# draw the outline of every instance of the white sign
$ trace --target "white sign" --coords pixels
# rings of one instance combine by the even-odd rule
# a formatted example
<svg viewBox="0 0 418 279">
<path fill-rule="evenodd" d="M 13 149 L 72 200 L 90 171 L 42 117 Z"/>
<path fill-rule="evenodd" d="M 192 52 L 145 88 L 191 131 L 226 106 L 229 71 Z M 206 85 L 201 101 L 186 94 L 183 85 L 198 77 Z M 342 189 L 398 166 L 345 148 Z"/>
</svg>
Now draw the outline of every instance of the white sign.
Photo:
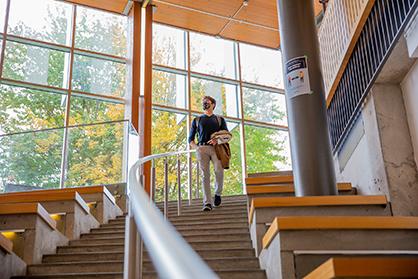
<svg viewBox="0 0 418 279">
<path fill-rule="evenodd" d="M 302 57 L 297 57 L 290 60 L 286 62 L 285 68 L 286 76 L 285 84 L 286 92 L 289 98 L 293 98 L 300 95 L 305 94 L 311 94 L 312 92 L 310 88 L 308 67 L 307 62 L 307 56 L 300 56 Z"/>
</svg>

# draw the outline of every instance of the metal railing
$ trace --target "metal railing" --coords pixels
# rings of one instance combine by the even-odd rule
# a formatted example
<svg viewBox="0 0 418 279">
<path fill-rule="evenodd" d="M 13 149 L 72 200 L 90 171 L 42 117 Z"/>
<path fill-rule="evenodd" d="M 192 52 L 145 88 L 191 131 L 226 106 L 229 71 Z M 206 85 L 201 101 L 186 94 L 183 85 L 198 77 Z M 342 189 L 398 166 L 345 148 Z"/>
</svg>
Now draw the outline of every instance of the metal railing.
<svg viewBox="0 0 418 279">
<path fill-rule="evenodd" d="M 358 27 L 363 14 L 366 10 L 367 5 L 373 0 L 330 0 L 327 5 L 327 9 L 318 32 L 318 36 L 321 55 L 321 60 L 326 97 L 328 95 L 331 88 L 338 75 L 345 56 L 352 40 L 355 40 L 355 32 Z"/>
<path fill-rule="evenodd" d="M 168 190 L 168 165 L 167 161 L 168 157 L 179 156 L 183 154 L 187 154 L 189 159 L 191 154 L 194 150 L 182 151 L 152 155 L 139 159 L 131 168 L 129 172 L 128 187 L 129 206 L 128 217 L 126 219 L 125 242 L 124 279 L 142 278 L 143 245 L 144 243 L 160 278 L 177 278 L 181 279 L 208 278 L 219 278 L 181 236 L 170 223 L 166 221 L 161 212 L 153 202 L 153 196 L 149 197 L 142 187 L 140 172 L 140 167 L 145 163 L 151 161 L 153 166 L 151 173 L 154 173 L 151 185 L 155 185 L 155 160 L 164 158 L 165 180 L 164 211 L 166 218 L 168 211 Z M 181 194 L 179 175 L 181 175 L 177 170 L 178 189 Z M 189 202 L 192 198 L 191 193 L 191 184 L 189 184 Z M 179 157 L 177 157 L 177 167 L 179 167 Z M 179 194 L 179 201 L 181 202 L 181 195 Z M 180 202 L 177 208 L 181 208 Z M 152 188 L 151 193 L 156 190 Z"/>
<path fill-rule="evenodd" d="M 414 0 L 401 0 L 397 1 L 387 0 L 376 0 L 369 15 L 344 72 L 329 106 L 327 112 L 330 134 L 334 152 L 338 151 L 345 139 L 359 114 L 362 105 L 382 68 L 403 32 L 409 20 L 417 8 L 418 1 Z"/>
</svg>

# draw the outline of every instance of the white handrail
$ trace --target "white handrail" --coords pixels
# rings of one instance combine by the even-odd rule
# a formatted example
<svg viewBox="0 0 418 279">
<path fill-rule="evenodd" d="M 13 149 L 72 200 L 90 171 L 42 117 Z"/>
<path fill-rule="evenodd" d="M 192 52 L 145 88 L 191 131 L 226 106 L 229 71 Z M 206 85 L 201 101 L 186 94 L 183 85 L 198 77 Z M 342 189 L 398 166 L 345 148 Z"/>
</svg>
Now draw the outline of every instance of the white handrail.
<svg viewBox="0 0 418 279">
<path fill-rule="evenodd" d="M 165 221 L 163 216 L 158 208 L 150 200 L 147 194 L 142 187 L 139 177 L 139 168 L 143 163 L 160 158 L 195 152 L 193 149 L 189 151 L 183 151 L 152 155 L 140 159 L 130 168 L 128 184 L 130 208 L 129 213 L 129 218 L 133 218 L 136 226 L 142 238 L 160 278 L 179 278 L 183 279 L 206 278 L 210 279 L 218 277 L 182 237 L 169 222 Z M 125 259 L 124 278 L 135 278 L 138 274 L 132 271 L 132 264 L 137 264 L 137 261 L 128 258 L 135 253 L 130 253 L 129 248 L 135 247 L 136 243 L 129 243 L 129 228 L 126 228 L 125 251 Z M 128 219 L 126 225 L 130 223 Z"/>
</svg>

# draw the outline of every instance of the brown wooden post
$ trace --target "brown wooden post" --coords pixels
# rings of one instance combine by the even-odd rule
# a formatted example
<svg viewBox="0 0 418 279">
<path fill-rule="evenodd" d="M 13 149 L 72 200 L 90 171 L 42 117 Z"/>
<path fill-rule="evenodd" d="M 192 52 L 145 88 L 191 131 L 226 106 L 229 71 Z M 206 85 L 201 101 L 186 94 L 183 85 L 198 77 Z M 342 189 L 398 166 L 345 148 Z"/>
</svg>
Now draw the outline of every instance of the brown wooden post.
<svg viewBox="0 0 418 279">
<path fill-rule="evenodd" d="M 142 29 L 145 33 L 145 39 L 144 46 L 145 44 L 144 58 L 144 82 L 143 105 L 144 106 L 140 108 L 144 111 L 140 114 L 143 116 L 141 122 L 143 129 L 143 133 L 142 155 L 146 156 L 151 154 L 151 146 L 152 124 L 152 19 L 153 9 L 152 5 L 148 4 L 145 8 L 145 28 Z M 146 192 L 150 193 L 150 182 L 151 166 L 149 161 L 144 166 L 143 170 L 144 178 L 144 185 Z"/>
<path fill-rule="evenodd" d="M 129 14 L 130 28 L 132 28 L 130 31 L 130 38 L 129 49 L 130 53 L 129 58 L 129 64 L 130 68 L 128 81 L 129 95 L 128 114 L 131 122 L 137 131 L 139 131 L 139 109 L 140 87 L 140 79 L 141 71 L 140 67 L 141 61 L 141 42 L 140 38 L 141 32 L 141 4 L 138 2 L 134 2 Z"/>
</svg>

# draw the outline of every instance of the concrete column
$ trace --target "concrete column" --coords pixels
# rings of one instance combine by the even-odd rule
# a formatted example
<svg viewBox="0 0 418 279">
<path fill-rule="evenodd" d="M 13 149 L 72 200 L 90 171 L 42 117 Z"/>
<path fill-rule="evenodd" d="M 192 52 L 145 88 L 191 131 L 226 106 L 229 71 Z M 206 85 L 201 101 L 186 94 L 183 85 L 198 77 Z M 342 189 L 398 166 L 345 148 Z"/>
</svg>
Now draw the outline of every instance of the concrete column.
<svg viewBox="0 0 418 279">
<path fill-rule="evenodd" d="M 323 195 L 337 195 L 336 182 L 327 122 L 324 88 L 320 62 L 318 40 L 314 17 L 313 0 L 278 0 L 279 23 L 284 70 L 284 77 L 291 147 L 292 161 L 296 196 Z M 299 57 L 301 62 L 297 65 L 293 59 Z M 307 72 L 302 65 L 307 62 Z M 293 71 L 296 66 L 297 72 Z"/>
</svg>

